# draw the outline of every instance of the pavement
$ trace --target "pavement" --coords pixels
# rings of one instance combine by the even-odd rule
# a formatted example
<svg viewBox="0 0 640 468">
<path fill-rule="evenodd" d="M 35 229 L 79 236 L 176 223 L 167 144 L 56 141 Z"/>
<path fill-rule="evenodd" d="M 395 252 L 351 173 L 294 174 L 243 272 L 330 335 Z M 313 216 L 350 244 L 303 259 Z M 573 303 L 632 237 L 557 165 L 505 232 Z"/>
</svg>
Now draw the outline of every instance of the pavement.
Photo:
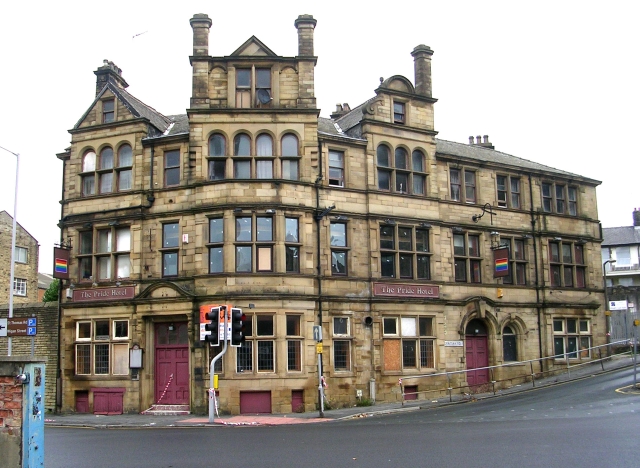
<svg viewBox="0 0 640 468">
<path fill-rule="evenodd" d="M 627 355 L 612 357 L 608 360 L 572 368 L 569 373 L 564 373 L 535 380 L 535 385 L 527 382 L 494 392 L 454 394 L 432 399 L 409 400 L 404 402 L 379 403 L 366 407 L 353 407 L 325 410 L 323 418 L 318 411 L 304 413 L 223 415 L 215 418 L 211 425 L 207 416 L 193 415 L 147 415 L 139 414 L 101 415 L 74 413 L 58 414 L 46 414 L 45 419 L 45 427 L 124 428 L 211 427 L 232 426 L 272 426 L 279 425 L 321 423 L 356 418 L 373 417 L 379 415 L 422 410 L 504 396 L 538 389 L 621 369 L 633 367 L 633 358 Z M 630 381 L 630 386 L 617 390 L 623 393 L 629 393 L 640 395 L 640 388 L 636 387 Z"/>
</svg>

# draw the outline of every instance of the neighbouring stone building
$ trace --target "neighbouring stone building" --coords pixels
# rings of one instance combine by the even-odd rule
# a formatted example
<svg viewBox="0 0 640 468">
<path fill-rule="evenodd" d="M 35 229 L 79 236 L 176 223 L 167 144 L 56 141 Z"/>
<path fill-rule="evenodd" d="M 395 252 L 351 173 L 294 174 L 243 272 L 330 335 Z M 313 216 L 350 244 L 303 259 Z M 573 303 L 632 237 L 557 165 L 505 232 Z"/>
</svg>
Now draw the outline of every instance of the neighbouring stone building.
<svg viewBox="0 0 640 468">
<path fill-rule="evenodd" d="M 296 57 L 280 57 L 254 36 L 232 52 L 222 47 L 224 37 L 216 37 L 209 53 L 210 17 L 198 13 L 190 21 L 193 32 L 191 101 L 186 114 L 166 116 L 131 96 L 121 70 L 109 60 L 96 70 L 96 97 L 71 131 L 71 147 L 58 155 L 64 165 L 62 235 L 73 245 L 62 308 L 63 411 L 138 412 L 156 403 L 188 404 L 193 413 L 207 408 L 210 360 L 220 350 L 201 341 L 201 312 L 214 304 L 231 304 L 248 314 L 247 340 L 240 348 L 230 348 L 219 364 L 221 409 L 233 413 L 310 411 L 317 406 L 318 371 L 313 327 L 321 324 L 323 336 L 322 366 L 329 398 L 338 404 L 355 404 L 358 393 L 381 402 L 400 400 L 399 378 L 408 392 L 447 387 L 446 378 L 426 379 L 417 376 L 560 355 L 576 362 L 592 358 L 590 347 L 605 343 L 599 226 L 596 199 L 598 181 L 496 151 L 487 137 L 470 138 L 468 144 L 436 139 L 431 78 L 432 49 L 421 44 L 413 50 L 415 80 L 395 75 L 380 82 L 372 98 L 355 108 L 339 104 L 330 119 L 319 117 L 315 96 L 314 18 L 304 14 L 295 20 L 299 48 Z M 522 364 L 490 373 L 485 369 L 455 375 L 456 386 L 482 384 L 530 368 Z"/>
<path fill-rule="evenodd" d="M 603 228 L 602 255 L 603 275 L 605 275 L 608 300 L 613 302 L 609 307 L 611 314 L 611 340 L 616 341 L 633 338 L 634 334 L 633 319 L 637 318 L 638 306 L 640 299 L 640 209 L 634 209 L 632 216 L 634 225 L 607 228 Z"/>
<path fill-rule="evenodd" d="M 16 223 L 15 258 L 13 293 L 13 300 L 14 304 L 38 302 L 38 275 L 39 245 L 36 239 L 18 223 Z M 13 219 L 6 211 L 0 211 L 0 265 L 3 265 L 0 269 L 0 304 L 5 304 L 9 302 L 9 292 Z"/>
</svg>

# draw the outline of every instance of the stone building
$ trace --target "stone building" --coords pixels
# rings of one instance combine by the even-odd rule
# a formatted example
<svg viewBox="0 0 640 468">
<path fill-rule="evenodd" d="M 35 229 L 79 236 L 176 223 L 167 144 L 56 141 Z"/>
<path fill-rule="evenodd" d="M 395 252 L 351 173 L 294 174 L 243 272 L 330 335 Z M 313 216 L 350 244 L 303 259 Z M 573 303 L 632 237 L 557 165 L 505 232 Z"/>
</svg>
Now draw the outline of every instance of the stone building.
<svg viewBox="0 0 640 468">
<path fill-rule="evenodd" d="M 497 151 L 486 137 L 470 138 L 468 144 L 436 139 L 431 81 L 432 49 L 421 44 L 412 51 L 415 77 L 392 76 L 380 82 L 372 98 L 355 108 L 339 104 L 330 119 L 319 117 L 315 96 L 314 18 L 305 14 L 297 18 L 298 54 L 294 57 L 279 56 L 254 36 L 234 51 L 224 50 L 221 36 L 212 44 L 219 56 L 209 55 L 210 17 L 198 13 L 190 21 L 193 32 L 191 101 L 185 115 L 165 116 L 129 94 L 121 70 L 110 61 L 97 69 L 96 97 L 71 131 L 71 147 L 58 155 L 64 165 L 62 234 L 72 245 L 62 316 L 63 410 L 100 412 L 141 411 L 156 403 L 187 404 L 192 412 L 204 412 L 208 401 L 210 359 L 220 350 L 201 341 L 201 312 L 216 304 L 231 304 L 247 313 L 247 339 L 240 348 L 230 348 L 219 363 L 221 409 L 230 413 L 311 411 L 317 406 L 318 371 L 314 325 L 323 327 L 322 370 L 331 402 L 354 405 L 358 394 L 379 401 L 399 401 L 401 378 L 408 392 L 447 387 L 445 378 L 425 379 L 416 377 L 557 355 L 577 361 L 591 358 L 590 346 L 605 343 L 599 226 L 596 203 L 597 181 Z M 456 375 L 456 386 L 477 385 L 529 368 L 521 363 L 490 376 L 486 369 Z M 129 360 L 134 348 L 143 350 L 140 363 Z"/>
<path fill-rule="evenodd" d="M 638 306 L 640 299 L 640 209 L 634 209 L 632 216 L 634 225 L 607 228 L 603 228 L 602 255 L 603 272 L 609 300 L 614 302 L 609 307 L 611 314 L 611 340 L 616 341 L 632 338 L 634 333 L 633 319 L 637 318 Z"/>
<path fill-rule="evenodd" d="M 18 223 L 16 222 L 15 259 L 13 293 L 14 304 L 22 304 L 38 301 L 38 275 L 39 245 L 36 239 Z M 6 211 L 0 211 L 0 263 L 2 267 L 0 271 L 0 304 L 5 304 L 9 302 L 9 292 L 13 219 Z"/>
</svg>

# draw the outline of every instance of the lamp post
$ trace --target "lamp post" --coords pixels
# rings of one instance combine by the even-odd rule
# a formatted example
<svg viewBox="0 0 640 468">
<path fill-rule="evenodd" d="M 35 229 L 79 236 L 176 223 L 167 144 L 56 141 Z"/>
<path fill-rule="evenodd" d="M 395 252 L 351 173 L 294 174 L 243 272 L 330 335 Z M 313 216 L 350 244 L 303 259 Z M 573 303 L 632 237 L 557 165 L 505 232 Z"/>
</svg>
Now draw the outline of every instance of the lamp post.
<svg viewBox="0 0 640 468">
<path fill-rule="evenodd" d="M 19 154 L 11 151 L 1 146 L 0 148 L 16 156 L 16 176 L 15 187 L 14 204 L 13 217 L 12 234 L 11 257 L 10 273 L 9 294 L 9 305 L 8 318 L 13 318 L 13 301 L 14 279 L 15 253 L 17 214 L 18 185 L 19 165 Z M 11 336 L 7 338 L 7 348 L 8 356 L 11 356 L 12 342 Z"/>
<path fill-rule="evenodd" d="M 611 338 L 611 320 L 610 315 L 608 298 L 607 289 L 607 284 L 606 277 L 607 279 L 606 268 L 606 264 L 612 264 L 616 263 L 616 259 L 611 259 L 611 258 L 603 263 L 603 270 L 604 292 L 605 308 L 606 330 L 606 340 L 607 344 L 610 344 Z M 607 347 L 607 354 L 610 354 L 610 349 L 611 348 Z"/>
</svg>

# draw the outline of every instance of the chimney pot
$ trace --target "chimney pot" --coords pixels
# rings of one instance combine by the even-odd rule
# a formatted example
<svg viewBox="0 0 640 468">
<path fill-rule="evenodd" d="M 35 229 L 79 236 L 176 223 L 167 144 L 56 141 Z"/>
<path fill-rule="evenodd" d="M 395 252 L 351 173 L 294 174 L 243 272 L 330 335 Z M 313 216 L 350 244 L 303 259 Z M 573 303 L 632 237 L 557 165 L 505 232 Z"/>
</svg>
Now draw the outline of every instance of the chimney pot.
<svg viewBox="0 0 640 468">
<path fill-rule="evenodd" d="M 476 136 L 476 144 L 480 145 L 482 142 L 481 136 L 477 135 L 479 136 Z"/>
<path fill-rule="evenodd" d="M 640 227 L 640 209 L 634 209 L 633 214 L 633 226 L 636 227 Z"/>
<path fill-rule="evenodd" d="M 483 137 L 483 141 L 486 145 L 487 144 L 489 143 L 489 139 L 488 135 L 484 135 Z"/>
<path fill-rule="evenodd" d="M 469 145 L 473 145 L 474 143 L 474 138 L 473 136 L 469 136 Z"/>
</svg>

